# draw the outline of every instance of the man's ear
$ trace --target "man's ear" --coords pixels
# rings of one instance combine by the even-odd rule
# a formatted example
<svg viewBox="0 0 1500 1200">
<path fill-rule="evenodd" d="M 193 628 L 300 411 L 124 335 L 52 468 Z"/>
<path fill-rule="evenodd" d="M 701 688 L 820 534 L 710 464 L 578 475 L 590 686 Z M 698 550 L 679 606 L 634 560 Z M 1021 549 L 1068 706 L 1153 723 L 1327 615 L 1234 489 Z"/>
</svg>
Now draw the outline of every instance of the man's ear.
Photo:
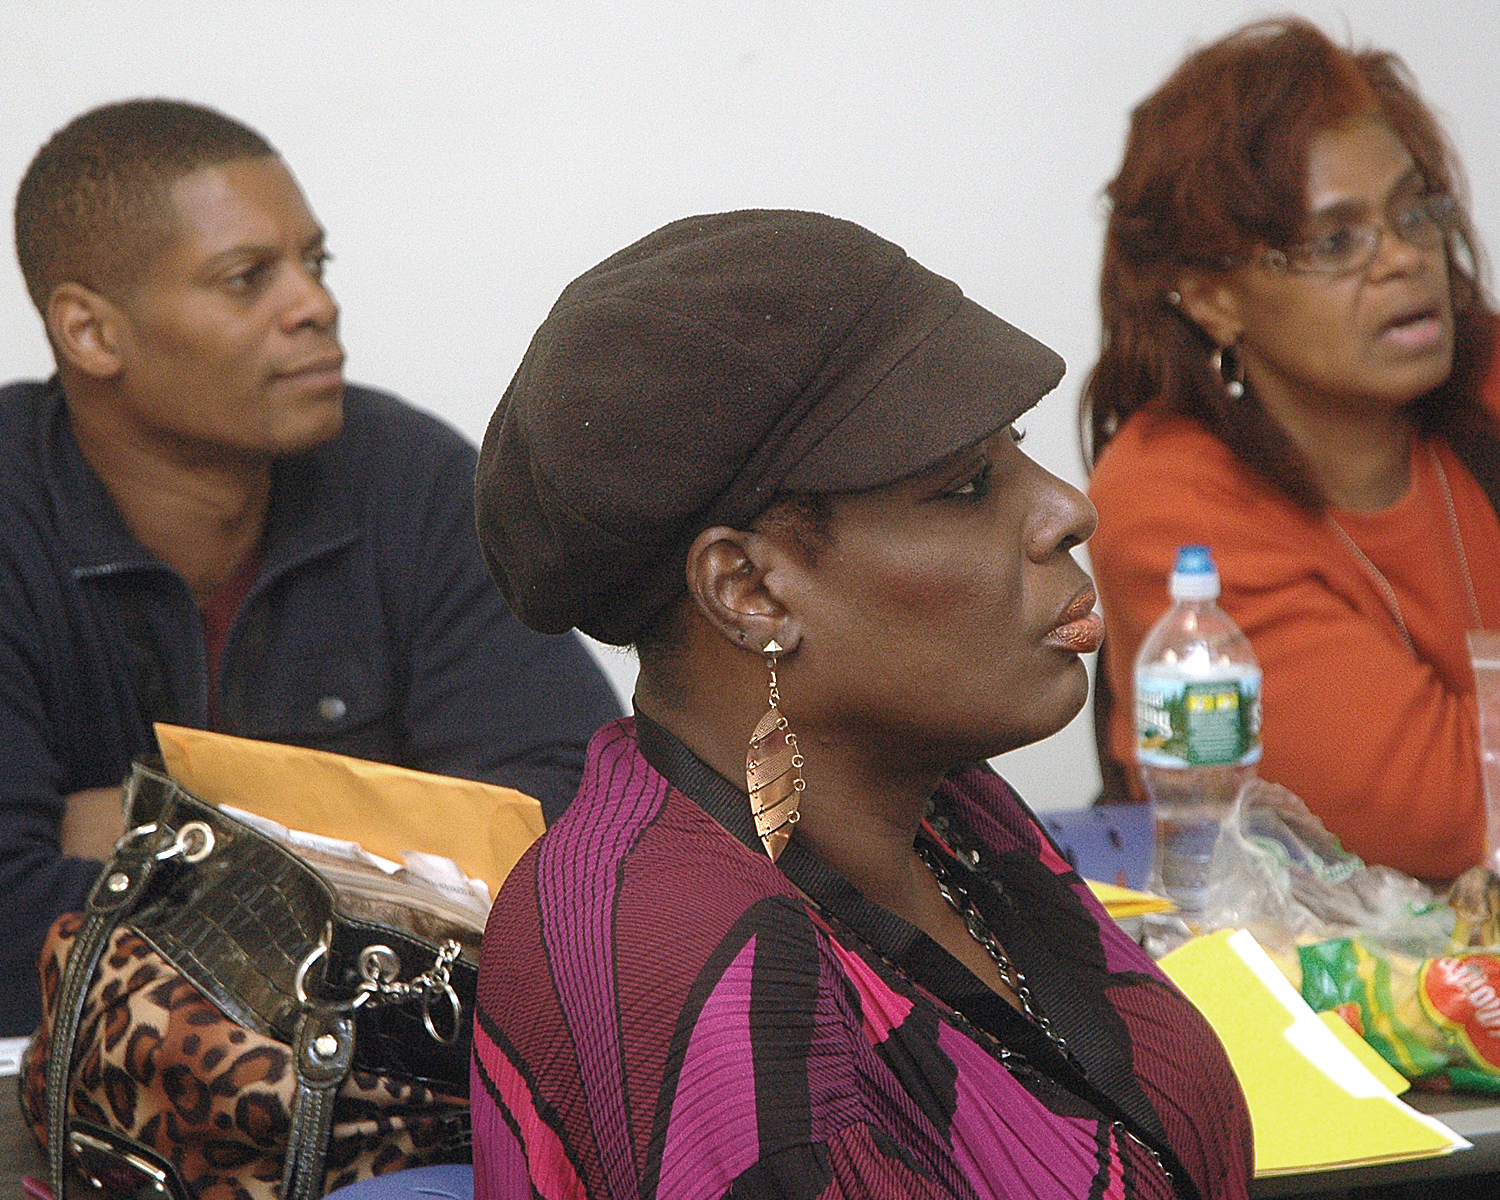
<svg viewBox="0 0 1500 1200">
<path fill-rule="evenodd" d="M 94 379 L 105 380 L 118 376 L 123 367 L 121 349 L 124 315 L 115 304 L 98 293 L 76 282 L 63 282 L 53 290 L 47 306 L 46 323 L 49 337 L 61 362 Z"/>
<path fill-rule="evenodd" d="M 1182 275 L 1177 286 L 1182 311 L 1201 329 L 1217 347 L 1236 345 L 1243 331 L 1239 295 L 1231 280 L 1222 274 L 1203 274 L 1188 270 Z"/>
<path fill-rule="evenodd" d="M 686 567 L 688 589 L 699 611 L 716 630 L 735 646 L 758 651 L 774 639 L 786 652 L 794 649 L 801 636 L 800 623 L 784 604 L 774 577 L 776 568 L 787 563 L 788 552 L 764 535 L 716 525 L 700 533 L 689 549 Z"/>
</svg>

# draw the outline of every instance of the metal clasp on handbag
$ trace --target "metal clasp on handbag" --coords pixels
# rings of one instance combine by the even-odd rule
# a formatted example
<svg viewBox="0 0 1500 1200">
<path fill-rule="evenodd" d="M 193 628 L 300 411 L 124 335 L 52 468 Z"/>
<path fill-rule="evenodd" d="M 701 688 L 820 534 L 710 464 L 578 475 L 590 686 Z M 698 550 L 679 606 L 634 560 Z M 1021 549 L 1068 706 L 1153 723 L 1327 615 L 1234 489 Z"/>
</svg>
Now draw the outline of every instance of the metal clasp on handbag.
<svg viewBox="0 0 1500 1200">
<path fill-rule="evenodd" d="M 398 955 L 388 946 L 380 944 L 367 946 L 360 953 L 357 965 L 362 979 L 352 1000 L 328 1006 L 343 1011 L 353 1011 L 368 1003 L 406 1003 L 414 1000 L 421 1002 L 424 1027 L 433 1039 L 443 1045 L 452 1045 L 461 1031 L 463 1010 L 461 1001 L 450 983 L 450 968 L 461 952 L 461 945 L 454 939 L 447 939 L 441 945 L 430 968 L 409 982 L 398 979 L 401 965 Z M 305 984 L 310 969 L 330 951 L 326 940 L 316 944 L 299 966 L 294 981 L 295 994 L 300 1004 L 310 1003 Z M 446 1035 L 440 1033 L 432 1016 L 432 1004 L 440 996 L 447 1000 L 451 1015 L 451 1029 Z"/>
<path fill-rule="evenodd" d="M 95 1196 L 108 1200 L 191 1200 L 191 1193 L 172 1165 L 149 1148 L 114 1130 L 79 1122 L 69 1126 L 66 1149 L 65 1194 L 74 1200 Z"/>
<path fill-rule="evenodd" d="M 188 863 L 199 863 L 211 854 L 215 845 L 215 835 L 211 827 L 203 821 L 188 821 L 176 832 L 153 821 L 127 830 L 116 842 L 114 850 L 117 854 L 158 833 L 171 836 L 171 840 L 163 843 L 154 855 L 159 862 L 181 856 Z"/>
<path fill-rule="evenodd" d="M 152 821 L 126 831 L 115 843 L 115 857 L 154 837 L 159 844 L 153 855 L 158 862 L 180 857 L 186 862 L 196 864 L 211 855 L 215 842 L 215 836 L 212 829 L 203 821 L 191 821 L 175 832 Z M 131 878 L 128 872 L 116 868 L 104 879 L 104 886 L 111 893 L 122 893 L 130 886 Z"/>
</svg>

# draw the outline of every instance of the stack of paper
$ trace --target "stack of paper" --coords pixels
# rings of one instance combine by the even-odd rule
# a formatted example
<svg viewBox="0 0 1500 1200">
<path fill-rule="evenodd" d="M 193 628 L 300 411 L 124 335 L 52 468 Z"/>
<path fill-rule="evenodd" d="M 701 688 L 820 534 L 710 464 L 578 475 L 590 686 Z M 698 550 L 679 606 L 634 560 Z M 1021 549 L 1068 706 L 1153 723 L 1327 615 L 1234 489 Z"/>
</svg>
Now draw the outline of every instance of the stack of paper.
<svg viewBox="0 0 1500 1200">
<path fill-rule="evenodd" d="M 1440 1155 L 1471 1145 L 1446 1125 L 1403 1104 L 1370 1068 L 1351 1032 L 1348 1044 L 1307 1005 L 1248 932 L 1225 931 L 1193 940 L 1164 957 L 1159 964 L 1213 1025 L 1227 1052 L 1246 1095 L 1254 1130 L 1257 1176 L 1294 1173 Z"/>
</svg>

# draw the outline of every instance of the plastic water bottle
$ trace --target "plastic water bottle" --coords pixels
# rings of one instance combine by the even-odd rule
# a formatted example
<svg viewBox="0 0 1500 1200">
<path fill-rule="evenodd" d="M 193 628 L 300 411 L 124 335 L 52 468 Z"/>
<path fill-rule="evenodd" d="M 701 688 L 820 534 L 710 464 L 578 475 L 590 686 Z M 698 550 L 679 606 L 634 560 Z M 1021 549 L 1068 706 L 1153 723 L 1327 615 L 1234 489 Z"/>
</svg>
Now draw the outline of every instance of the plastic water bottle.
<svg viewBox="0 0 1500 1200">
<path fill-rule="evenodd" d="M 1168 586 L 1174 606 L 1153 626 L 1134 663 L 1138 765 L 1154 810 L 1155 846 L 1150 886 L 1173 900 L 1190 928 L 1204 909 L 1213 850 L 1221 826 L 1243 784 L 1253 776 L 1260 756 L 1260 670 L 1248 639 L 1216 602 L 1220 589 L 1218 574 L 1208 546 L 1181 546 Z"/>
</svg>

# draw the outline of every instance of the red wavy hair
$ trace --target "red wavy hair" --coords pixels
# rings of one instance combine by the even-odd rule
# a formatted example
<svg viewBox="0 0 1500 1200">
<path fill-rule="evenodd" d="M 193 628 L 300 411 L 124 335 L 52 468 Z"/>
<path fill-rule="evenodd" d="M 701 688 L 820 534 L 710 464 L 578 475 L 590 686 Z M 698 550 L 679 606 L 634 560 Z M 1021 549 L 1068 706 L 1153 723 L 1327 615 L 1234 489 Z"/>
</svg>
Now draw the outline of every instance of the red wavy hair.
<svg viewBox="0 0 1500 1200">
<path fill-rule="evenodd" d="M 1412 403 L 1419 429 L 1459 439 L 1495 436 L 1476 394 L 1491 352 L 1490 312 L 1480 284 L 1483 268 L 1454 151 L 1401 60 L 1389 52 L 1344 50 L 1303 19 L 1290 17 L 1252 23 L 1191 54 L 1158 89 L 1134 110 L 1121 167 L 1106 191 L 1110 204 L 1100 288 L 1103 329 L 1101 355 L 1085 384 L 1079 417 L 1086 461 L 1094 462 L 1124 420 L 1145 406 L 1197 419 L 1254 472 L 1303 506 L 1318 511 L 1327 503 L 1301 452 L 1247 389 L 1233 401 L 1207 363 L 1212 343 L 1167 297 L 1186 267 L 1213 272 L 1239 266 L 1256 247 L 1290 247 L 1302 239 L 1308 148 L 1314 136 L 1364 114 L 1379 115 L 1405 145 L 1431 190 L 1456 196 L 1456 223 L 1448 249 L 1456 332 L 1454 367 L 1445 383 Z"/>
</svg>

